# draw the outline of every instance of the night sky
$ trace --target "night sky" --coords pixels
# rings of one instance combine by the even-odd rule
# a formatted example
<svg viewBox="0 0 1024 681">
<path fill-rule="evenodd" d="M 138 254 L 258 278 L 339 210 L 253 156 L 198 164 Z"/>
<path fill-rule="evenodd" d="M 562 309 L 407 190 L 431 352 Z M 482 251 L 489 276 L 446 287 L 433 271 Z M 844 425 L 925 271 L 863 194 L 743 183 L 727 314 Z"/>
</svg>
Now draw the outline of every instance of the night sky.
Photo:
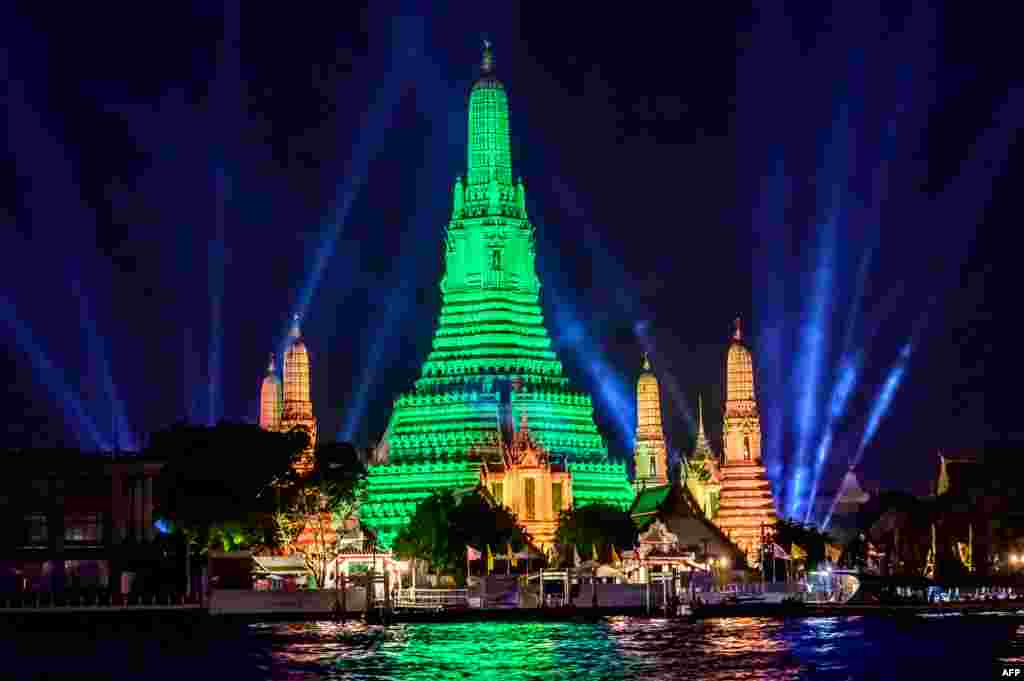
<svg viewBox="0 0 1024 681">
<path fill-rule="evenodd" d="M 661 381 L 670 447 L 689 451 L 699 391 L 711 442 L 720 442 L 726 344 L 738 314 L 755 353 L 768 467 L 781 503 L 793 504 L 792 479 L 801 469 L 809 482 L 844 366 L 856 365 L 851 395 L 833 423 L 820 489 L 832 487 L 858 449 L 875 408 L 877 428 L 858 467 L 866 487 L 905 487 L 923 494 L 936 473 L 937 451 L 1021 440 L 1017 347 L 1019 190 L 1024 172 L 1015 133 L 1024 116 L 1018 29 L 1013 9 L 900 3 L 679 4 L 673 13 L 557 3 L 457 3 L 423 16 L 431 4 L 250 5 L 205 3 L 22 5 L 1 20 L 8 121 L 2 176 L 3 265 L 0 272 L 6 446 L 135 446 L 148 432 L 177 421 L 256 420 L 258 389 L 268 354 L 280 346 L 291 314 L 303 312 L 320 433 L 369 444 L 383 433 L 395 394 L 410 389 L 427 354 L 440 305 L 441 247 L 455 176 L 465 172 L 466 104 L 484 36 L 494 42 L 497 70 L 510 95 L 514 172 L 523 177 L 538 238 L 538 262 L 547 324 L 570 377 L 595 396 L 597 421 L 615 458 L 629 453 L 635 378 L 646 346 Z M 889 378 L 891 401 L 884 415 L 877 407 Z"/>
</svg>

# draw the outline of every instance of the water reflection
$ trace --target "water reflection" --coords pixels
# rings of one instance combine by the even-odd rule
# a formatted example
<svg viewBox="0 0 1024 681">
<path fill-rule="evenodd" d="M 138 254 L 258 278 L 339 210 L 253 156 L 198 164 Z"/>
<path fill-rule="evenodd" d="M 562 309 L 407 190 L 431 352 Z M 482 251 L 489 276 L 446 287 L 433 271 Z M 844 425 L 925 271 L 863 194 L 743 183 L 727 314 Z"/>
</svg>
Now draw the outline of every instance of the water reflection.
<svg viewBox="0 0 1024 681">
<path fill-rule="evenodd" d="M 1020 620 L 1003 617 L 969 618 L 814 618 L 779 620 L 750 618 L 692 621 L 618 617 L 596 621 L 421 624 L 370 626 L 357 622 L 327 622 L 238 625 L 211 619 L 194 628 L 156 621 L 146 626 L 98 625 L 89 630 L 19 631 L 16 636 L 0 637 L 0 655 L 16 663 L 14 678 L 38 678 L 51 674 L 71 674 L 120 680 L 204 678 L 309 680 L 314 679 L 392 679 L 396 681 L 468 679 L 523 680 L 658 679 L 821 679 L 986 678 L 994 665 L 1024 663 L 1024 628 Z"/>
</svg>

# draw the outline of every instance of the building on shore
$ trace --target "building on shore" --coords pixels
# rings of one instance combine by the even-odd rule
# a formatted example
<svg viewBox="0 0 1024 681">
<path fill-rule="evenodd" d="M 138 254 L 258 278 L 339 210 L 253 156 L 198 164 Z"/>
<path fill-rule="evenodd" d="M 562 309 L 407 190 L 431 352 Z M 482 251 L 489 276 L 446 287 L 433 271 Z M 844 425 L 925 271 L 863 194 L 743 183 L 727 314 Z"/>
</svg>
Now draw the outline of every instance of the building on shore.
<svg viewBox="0 0 1024 681">
<path fill-rule="evenodd" d="M 687 487 L 676 481 L 668 485 L 647 488 L 638 495 L 629 513 L 640 534 L 638 553 L 634 558 L 645 569 L 661 570 L 670 569 L 691 569 L 696 562 L 706 568 L 712 565 L 727 566 L 731 569 L 744 568 L 746 554 L 721 529 L 708 519 Z"/>
<path fill-rule="evenodd" d="M 605 442 L 594 424 L 591 397 L 572 388 L 552 347 L 539 302 L 540 283 L 535 266 L 535 230 L 527 214 L 523 180 L 513 181 L 508 104 L 505 87 L 496 75 L 493 53 L 486 44 L 478 78 L 469 93 L 467 175 L 454 181 L 451 216 L 443 237 L 444 273 L 440 283 L 442 307 L 431 351 L 411 392 L 396 397 L 384 440 L 378 445 L 374 459 L 387 461 L 369 467 L 368 498 L 361 510 L 361 520 L 376 530 L 386 545 L 411 517 L 418 503 L 434 492 L 480 485 L 484 466 L 501 465 L 523 414 L 529 417 L 530 436 L 568 476 L 575 505 L 604 501 L 626 508 L 634 497 L 623 464 L 610 463 Z M 555 495 L 534 491 L 533 505 Z M 530 492 L 525 487 L 520 492 L 528 504 Z M 514 492 L 506 487 L 502 494 L 511 500 Z"/>
<path fill-rule="evenodd" d="M 0 483 L 0 511 L 4 518 L 0 539 L 0 592 L 57 592 L 87 589 L 120 593 L 156 589 L 179 574 L 178 558 L 166 554 L 167 545 L 160 545 L 154 519 L 154 481 L 163 467 L 164 462 L 141 455 L 88 454 L 75 450 L 44 450 L 6 453 L 5 460 L 7 472 Z"/>
<path fill-rule="evenodd" d="M 637 420 L 634 453 L 634 487 L 638 493 L 649 486 L 660 486 L 668 483 L 668 461 L 666 441 L 663 430 L 659 384 L 650 364 L 647 354 L 644 353 L 643 369 L 638 379 L 636 392 Z"/>
<path fill-rule="evenodd" d="M 720 504 L 715 522 L 733 541 L 745 551 L 750 564 L 757 565 L 762 539 L 762 527 L 774 525 L 777 517 L 771 487 L 761 455 L 761 426 L 755 387 L 752 354 L 743 342 L 740 320 L 736 318 L 734 335 L 728 349 L 726 367 L 726 400 L 724 418 L 724 455 Z"/>
<path fill-rule="evenodd" d="M 310 361 L 308 351 L 302 337 L 298 315 L 295 315 L 284 357 L 283 368 L 283 382 L 277 377 L 273 353 L 261 384 L 259 424 L 263 429 L 282 432 L 300 429 L 307 433 L 310 439 L 309 445 L 296 460 L 294 467 L 300 474 L 309 472 L 313 466 L 313 454 L 317 439 L 317 422 L 314 416 L 310 390 Z"/>
</svg>

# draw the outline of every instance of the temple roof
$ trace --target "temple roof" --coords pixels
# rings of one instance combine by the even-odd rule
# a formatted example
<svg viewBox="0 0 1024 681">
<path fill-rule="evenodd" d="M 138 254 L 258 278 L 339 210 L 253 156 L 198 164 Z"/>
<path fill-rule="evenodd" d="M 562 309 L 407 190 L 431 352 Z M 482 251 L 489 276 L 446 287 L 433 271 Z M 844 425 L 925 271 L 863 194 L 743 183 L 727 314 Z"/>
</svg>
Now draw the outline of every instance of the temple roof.
<svg viewBox="0 0 1024 681">
<path fill-rule="evenodd" d="M 648 528 L 656 519 L 664 522 L 677 537 L 682 546 L 690 545 L 698 537 L 712 538 L 733 553 L 733 558 L 738 562 L 745 555 L 716 524 L 707 519 L 689 490 L 677 482 L 671 484 L 643 490 L 638 496 L 630 512 L 633 522 L 641 532 Z"/>
<path fill-rule="evenodd" d="M 651 487 L 646 487 L 638 494 L 630 513 L 634 517 L 652 513 L 658 510 L 663 501 L 667 498 L 672 488 L 670 484 Z"/>
</svg>

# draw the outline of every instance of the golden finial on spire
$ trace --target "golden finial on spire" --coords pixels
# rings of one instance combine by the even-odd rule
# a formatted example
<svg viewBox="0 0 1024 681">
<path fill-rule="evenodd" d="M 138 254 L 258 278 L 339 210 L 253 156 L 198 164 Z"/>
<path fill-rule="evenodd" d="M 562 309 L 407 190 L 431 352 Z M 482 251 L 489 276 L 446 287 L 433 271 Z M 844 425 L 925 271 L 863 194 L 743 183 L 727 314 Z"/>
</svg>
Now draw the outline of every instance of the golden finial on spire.
<svg viewBox="0 0 1024 681">
<path fill-rule="evenodd" d="M 275 372 L 275 355 L 272 351 L 269 355 L 269 363 L 267 369 L 267 373 L 271 374 Z"/>
<path fill-rule="evenodd" d="M 481 71 L 484 75 L 490 73 L 494 68 L 494 60 L 491 41 L 484 39 L 483 42 L 484 49 L 481 64 Z"/>
<path fill-rule="evenodd" d="M 290 332 L 290 336 L 294 338 L 299 338 L 301 334 L 300 327 L 300 316 L 296 313 L 293 318 L 293 324 Z"/>
<path fill-rule="evenodd" d="M 735 330 L 733 336 L 734 340 L 738 341 L 742 341 L 741 320 L 738 315 L 734 321 Z"/>
<path fill-rule="evenodd" d="M 698 410 L 699 416 L 698 431 L 703 432 L 702 402 L 702 396 L 700 393 L 698 396 Z"/>
<path fill-rule="evenodd" d="M 651 371 L 651 366 L 649 361 L 649 357 L 647 352 L 643 352 L 643 371 Z"/>
</svg>

